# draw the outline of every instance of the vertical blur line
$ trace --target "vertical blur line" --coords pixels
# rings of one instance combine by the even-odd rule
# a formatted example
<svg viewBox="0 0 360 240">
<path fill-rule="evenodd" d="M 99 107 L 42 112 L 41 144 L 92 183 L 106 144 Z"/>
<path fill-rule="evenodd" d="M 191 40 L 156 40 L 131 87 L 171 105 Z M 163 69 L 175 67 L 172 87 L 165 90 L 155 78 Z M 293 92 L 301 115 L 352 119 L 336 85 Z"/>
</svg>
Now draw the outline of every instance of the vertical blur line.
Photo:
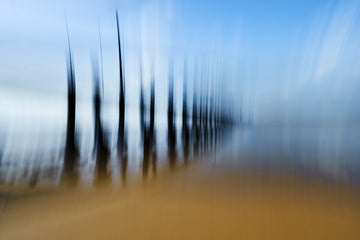
<svg viewBox="0 0 360 240">
<path fill-rule="evenodd" d="M 203 121 L 204 116 L 203 105 L 203 73 L 201 70 L 200 77 L 200 94 L 199 99 L 200 97 L 199 106 L 199 117 L 198 115 L 199 121 L 199 142 L 198 140 L 199 145 L 198 145 L 200 156 L 202 155 L 203 151 L 203 124 L 204 126 Z"/>
<path fill-rule="evenodd" d="M 100 65 L 101 69 L 101 88 L 102 96 L 104 96 L 104 83 L 103 66 L 103 58 L 102 41 L 101 34 L 100 23 L 98 26 L 99 37 L 100 51 L 100 61 L 101 67 Z"/>
<path fill-rule="evenodd" d="M 206 79 L 206 86 L 204 87 L 206 90 L 205 96 L 204 113 L 204 137 L 203 135 L 204 140 L 203 145 L 203 149 L 204 153 L 206 153 L 208 148 L 208 108 L 209 104 L 208 103 L 209 99 L 208 88 L 209 90 L 209 85 L 208 83 L 209 79 Z M 208 74 L 204 76 L 208 77 Z M 208 69 L 207 71 L 209 71 Z"/>
<path fill-rule="evenodd" d="M 119 122 L 118 137 L 118 141 L 120 153 L 122 153 L 124 140 L 124 135 L 125 105 L 124 85 L 123 72 L 122 63 L 121 44 L 120 37 L 119 22 L 118 13 L 116 10 L 117 35 L 118 43 L 119 64 L 120 83 L 119 100 Z"/>
<path fill-rule="evenodd" d="M 156 177 L 157 171 L 157 154 L 156 150 L 155 121 L 155 83 L 154 74 L 152 74 L 151 84 L 150 107 L 150 120 L 149 124 L 146 123 L 144 117 L 144 103 L 142 91 L 142 86 L 141 90 L 140 114 L 143 127 L 143 181 L 145 182 L 147 178 L 148 172 L 149 164 L 151 164 L 152 168 L 153 177 Z"/>
<path fill-rule="evenodd" d="M 147 178 L 148 168 L 148 149 L 147 138 L 148 140 L 147 127 L 145 121 L 145 105 L 143 91 L 143 85 L 142 64 L 142 58 L 140 55 L 140 107 L 139 105 L 140 109 L 139 108 L 140 114 L 140 129 L 141 139 L 143 146 L 143 153 L 142 174 L 142 180 L 145 182 Z"/>
<path fill-rule="evenodd" d="M 145 112 L 144 98 L 143 93 L 143 83 L 142 64 L 142 60 L 140 60 L 140 107 L 139 105 L 140 109 L 140 126 L 141 140 L 143 141 L 144 136 L 143 135 L 144 130 Z"/>
<path fill-rule="evenodd" d="M 2 137 L 4 138 L 2 139 L 0 139 L 0 173 L 1 173 L 2 164 L 3 162 L 4 150 L 5 142 L 7 141 L 6 136 L 6 135 L 5 133 Z M 1 182 L 1 175 L 3 174 L 0 174 L 0 180 Z M 0 217 L 0 223 L 1 221 L 1 215 Z"/>
<path fill-rule="evenodd" d="M 151 91 L 150 110 L 150 134 L 151 160 L 152 168 L 153 172 L 153 176 L 156 176 L 157 170 L 157 159 L 156 144 L 155 125 L 155 82 L 154 73 L 152 78 L 151 85 Z"/>
<path fill-rule="evenodd" d="M 174 75 L 173 63 L 173 59 L 170 64 L 169 82 L 168 105 L 168 158 L 170 165 L 170 170 L 173 170 L 175 166 L 176 160 L 176 130 L 174 124 L 174 105 L 173 92 L 174 78 L 173 73 Z"/>
<path fill-rule="evenodd" d="M 187 99 L 187 63 L 185 59 L 184 64 L 184 68 L 183 87 L 183 99 L 182 118 L 182 135 L 184 163 L 186 166 L 188 162 L 189 148 L 189 133 L 188 118 Z"/>
<path fill-rule="evenodd" d="M 67 70 L 68 81 L 67 79 L 68 85 L 68 104 L 67 121 L 66 144 L 65 148 L 64 167 L 64 173 L 65 181 L 69 183 L 68 180 L 76 180 L 76 176 L 75 167 L 79 153 L 76 144 L 75 125 L 76 103 L 76 97 L 75 80 L 72 57 L 70 41 L 68 24 L 66 19 L 66 25 L 68 45 L 68 66 Z"/>
<path fill-rule="evenodd" d="M 101 106 L 102 96 L 103 96 L 100 92 L 100 80 L 103 84 L 103 78 L 100 79 L 99 75 L 97 58 L 93 57 L 93 64 L 92 68 L 93 70 L 94 92 L 94 97 L 93 101 L 94 109 L 94 120 L 95 124 L 94 147 L 96 150 L 96 183 L 108 183 L 109 179 L 108 168 L 108 164 L 110 153 L 109 148 L 107 145 L 105 140 L 107 136 L 106 136 L 101 120 Z M 101 34 L 100 27 L 99 25 L 100 55 L 102 57 L 102 53 Z M 101 76 L 103 76 L 103 66 L 101 66 Z"/>
<path fill-rule="evenodd" d="M 4 138 L 0 140 L 0 169 L 1 171 L 2 164 L 4 153 L 4 147 L 7 140 L 7 134 L 4 134 L 2 137 Z"/>
<path fill-rule="evenodd" d="M 198 108 L 196 91 L 197 89 L 196 90 L 197 66 L 195 62 L 194 71 L 193 90 L 193 104 L 192 111 L 192 123 L 193 151 L 194 159 L 197 159 L 198 157 L 199 145 L 199 137 L 198 118 Z"/>
<path fill-rule="evenodd" d="M 119 66 L 120 83 L 119 100 L 119 115 L 118 138 L 118 154 L 120 154 L 121 160 L 121 165 L 122 181 L 124 185 L 126 182 L 126 176 L 128 160 L 127 151 L 126 147 L 127 148 L 125 140 L 125 93 L 124 86 L 125 82 L 123 72 L 122 63 L 120 34 L 119 23 L 118 11 L 116 10 L 117 35 L 118 42 Z"/>
</svg>

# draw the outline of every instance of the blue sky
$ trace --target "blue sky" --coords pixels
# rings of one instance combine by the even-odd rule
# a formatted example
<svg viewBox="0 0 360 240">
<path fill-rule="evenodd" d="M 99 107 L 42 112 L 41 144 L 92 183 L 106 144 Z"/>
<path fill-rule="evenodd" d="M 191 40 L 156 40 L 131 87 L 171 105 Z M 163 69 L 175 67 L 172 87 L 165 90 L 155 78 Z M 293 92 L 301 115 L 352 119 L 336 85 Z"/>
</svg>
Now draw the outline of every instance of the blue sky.
<svg viewBox="0 0 360 240">
<path fill-rule="evenodd" d="M 62 98 L 66 92 L 66 36 L 64 12 L 67 16 L 75 59 L 79 96 L 88 99 L 91 95 L 90 55 L 98 52 L 98 24 L 100 24 L 104 50 L 104 70 L 105 92 L 109 102 L 116 99 L 118 78 L 116 49 L 115 8 L 119 9 L 126 62 L 127 94 L 137 96 L 139 85 L 139 58 L 141 49 L 143 60 L 144 83 L 148 87 L 153 62 L 159 98 L 158 103 L 165 109 L 166 92 L 160 90 L 167 89 L 168 62 L 170 53 L 174 55 L 177 68 L 174 72 L 179 95 L 182 89 L 181 81 L 184 57 L 188 58 L 190 73 L 195 62 L 201 62 L 200 67 L 212 84 L 218 84 L 235 102 L 242 101 L 245 113 L 253 112 L 258 124 L 274 122 L 290 123 L 307 122 L 351 121 L 360 119 L 358 107 L 360 88 L 360 5 L 358 1 L 226 1 L 154 0 L 145 1 L 49 0 L 3 0 L 0 4 L 0 82 L 3 102 L 9 102 L 6 96 L 10 98 L 33 95 L 37 97 Z M 128 103 L 134 107 L 138 106 L 137 99 Z"/>
</svg>

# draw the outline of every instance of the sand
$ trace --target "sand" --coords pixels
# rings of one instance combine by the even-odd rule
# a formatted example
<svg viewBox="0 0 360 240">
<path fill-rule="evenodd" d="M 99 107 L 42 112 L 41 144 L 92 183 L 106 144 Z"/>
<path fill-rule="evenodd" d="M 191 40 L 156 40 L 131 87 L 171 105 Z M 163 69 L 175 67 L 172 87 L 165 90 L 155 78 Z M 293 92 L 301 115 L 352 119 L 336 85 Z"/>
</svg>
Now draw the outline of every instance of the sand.
<svg viewBox="0 0 360 240">
<path fill-rule="evenodd" d="M 360 239 L 360 201 L 359 192 L 353 188 L 334 183 L 298 178 L 281 174 L 262 175 L 223 171 L 212 169 L 201 169 L 194 167 L 171 174 L 164 174 L 145 183 L 134 183 L 123 189 L 115 189 L 111 187 L 105 187 L 94 189 L 69 189 L 59 188 L 51 190 L 31 190 L 19 191 L 7 190 L 6 208 L 3 193 L 2 202 L 3 211 L 0 221 L 0 239 L 169 239 L 340 239 Z"/>
</svg>

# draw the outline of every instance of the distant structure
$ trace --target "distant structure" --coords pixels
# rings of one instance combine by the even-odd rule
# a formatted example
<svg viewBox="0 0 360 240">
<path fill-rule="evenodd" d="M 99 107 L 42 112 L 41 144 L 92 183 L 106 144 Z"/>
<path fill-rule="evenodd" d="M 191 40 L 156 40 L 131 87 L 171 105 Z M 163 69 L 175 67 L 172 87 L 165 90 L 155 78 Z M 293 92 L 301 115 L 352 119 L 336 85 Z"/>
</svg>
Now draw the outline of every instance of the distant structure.
<svg viewBox="0 0 360 240">
<path fill-rule="evenodd" d="M 223 99 L 214 85 L 209 86 L 208 75 L 201 72 L 197 76 L 197 64 L 194 68 L 192 106 L 188 101 L 188 82 L 187 63 L 185 60 L 184 64 L 182 102 L 181 118 L 181 140 L 178 145 L 182 147 L 182 154 L 185 167 L 191 158 L 196 160 L 203 157 L 216 147 L 220 138 L 224 136 L 225 130 L 235 123 L 234 118 L 229 109 L 230 103 L 226 106 L 222 106 Z M 96 161 L 95 181 L 110 180 L 109 163 L 111 152 L 108 135 L 101 120 L 102 108 L 102 95 L 103 69 L 101 35 L 99 26 L 101 69 L 101 75 L 99 71 L 99 65 L 95 57 L 93 63 L 93 76 L 94 92 L 93 101 L 94 123 L 94 144 L 93 151 Z M 143 180 L 147 179 L 150 166 L 152 169 L 152 175 L 157 176 L 157 158 L 155 112 L 155 73 L 151 76 L 150 99 L 149 105 L 147 105 L 144 96 L 142 68 L 142 64 L 140 60 L 140 104 L 139 108 L 140 122 L 140 136 L 143 149 L 143 163 L 142 168 Z M 76 101 L 76 96 L 74 66 L 70 43 L 69 32 L 68 34 L 68 63 L 67 67 L 68 83 L 68 107 L 64 164 L 64 175 L 69 179 L 77 179 L 78 174 L 76 169 L 79 156 L 75 127 Z M 119 66 L 119 101 L 118 109 L 119 113 L 117 149 L 117 155 L 120 161 L 122 183 L 126 185 L 128 163 L 127 140 L 125 122 L 125 82 L 119 20 L 118 12 L 116 10 L 116 20 Z M 167 116 L 167 158 L 171 172 L 176 166 L 180 164 L 180 157 L 178 163 L 177 146 L 176 111 L 174 101 L 174 65 L 172 59 L 169 65 L 169 74 Z"/>
<path fill-rule="evenodd" d="M 187 97 L 187 74 L 186 61 L 184 64 L 184 69 L 183 88 L 183 98 L 182 117 L 182 135 L 183 149 L 183 153 L 184 163 L 187 164 L 188 162 L 190 147 L 190 131 L 188 123 L 188 116 Z"/>
<path fill-rule="evenodd" d="M 68 26 L 67 25 L 68 47 L 68 55 L 67 76 L 68 96 L 67 103 L 68 103 L 67 110 L 67 122 L 66 137 L 64 163 L 63 176 L 67 182 L 76 180 L 78 175 L 76 169 L 76 165 L 79 157 L 79 153 L 76 142 L 75 124 L 76 104 L 76 95 L 75 78 L 73 61 L 70 43 L 70 39 L 69 35 Z"/>
<path fill-rule="evenodd" d="M 107 183 L 109 179 L 108 165 L 110 154 L 109 148 L 106 143 L 106 136 L 101 120 L 101 98 L 102 98 L 100 90 L 100 81 L 99 77 L 98 64 L 95 58 L 93 60 L 93 71 L 94 93 L 93 101 L 94 113 L 94 149 L 96 161 L 96 176 L 95 181 L 98 183 Z"/>
<path fill-rule="evenodd" d="M 123 71 L 122 57 L 121 46 L 120 30 L 119 25 L 119 21 L 118 12 L 116 11 L 117 34 L 118 45 L 119 67 L 120 82 L 119 97 L 119 114 L 118 137 L 118 155 L 120 156 L 121 164 L 121 170 L 123 183 L 127 182 L 126 181 L 126 176 L 128 160 L 127 151 L 127 146 L 125 132 L 125 81 Z"/>
<path fill-rule="evenodd" d="M 168 99 L 168 111 L 167 120 L 168 130 L 167 134 L 168 142 L 168 159 L 170 166 L 170 170 L 173 170 L 175 166 L 176 162 L 176 136 L 175 117 L 174 106 L 173 87 L 174 83 L 173 68 L 173 63 L 171 63 L 170 66 L 169 82 Z"/>
</svg>

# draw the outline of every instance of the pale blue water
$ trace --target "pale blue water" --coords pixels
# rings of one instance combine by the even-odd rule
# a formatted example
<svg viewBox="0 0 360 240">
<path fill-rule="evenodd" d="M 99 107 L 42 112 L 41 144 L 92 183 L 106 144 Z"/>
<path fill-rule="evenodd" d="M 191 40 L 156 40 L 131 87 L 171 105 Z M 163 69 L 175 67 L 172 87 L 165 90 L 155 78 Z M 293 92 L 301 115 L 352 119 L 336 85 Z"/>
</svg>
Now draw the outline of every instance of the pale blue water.
<svg viewBox="0 0 360 240">
<path fill-rule="evenodd" d="M 321 126 L 317 125 L 297 126 L 258 126 L 236 127 L 228 132 L 222 137 L 215 140 L 215 133 L 208 133 L 207 145 L 202 144 L 205 153 L 201 162 L 214 164 L 218 168 L 227 168 L 236 169 L 240 172 L 245 171 L 269 172 L 267 171 L 283 172 L 304 177 L 319 177 L 354 184 L 359 183 L 360 163 L 360 143 L 358 139 L 360 135 L 360 125 L 355 124 L 349 125 L 333 125 Z M 2 157 L 0 168 L 0 178 L 3 184 L 13 184 L 28 183 L 34 176 L 39 180 L 39 184 L 59 184 L 63 163 L 63 151 L 65 140 L 65 121 L 54 117 L 32 117 L 6 123 L 7 127 L 3 128 L 1 145 Z M 92 121 L 79 116 L 78 130 L 80 134 L 81 158 L 79 165 L 82 183 L 88 184 L 93 181 L 95 166 L 95 160 L 91 153 L 93 141 Z M 129 152 L 128 173 L 135 175 L 141 173 L 142 165 L 142 148 L 138 117 L 136 113 L 128 113 L 127 131 Z M 111 151 L 110 167 L 113 182 L 120 182 L 120 163 L 116 153 L 117 118 L 105 118 L 106 128 L 110 133 Z M 166 121 L 161 121 L 159 115 L 156 127 L 158 159 L 158 168 L 168 168 L 167 160 Z M 177 166 L 183 166 L 180 118 L 178 119 L 177 130 Z M 189 162 L 195 161 L 191 150 Z"/>
</svg>

